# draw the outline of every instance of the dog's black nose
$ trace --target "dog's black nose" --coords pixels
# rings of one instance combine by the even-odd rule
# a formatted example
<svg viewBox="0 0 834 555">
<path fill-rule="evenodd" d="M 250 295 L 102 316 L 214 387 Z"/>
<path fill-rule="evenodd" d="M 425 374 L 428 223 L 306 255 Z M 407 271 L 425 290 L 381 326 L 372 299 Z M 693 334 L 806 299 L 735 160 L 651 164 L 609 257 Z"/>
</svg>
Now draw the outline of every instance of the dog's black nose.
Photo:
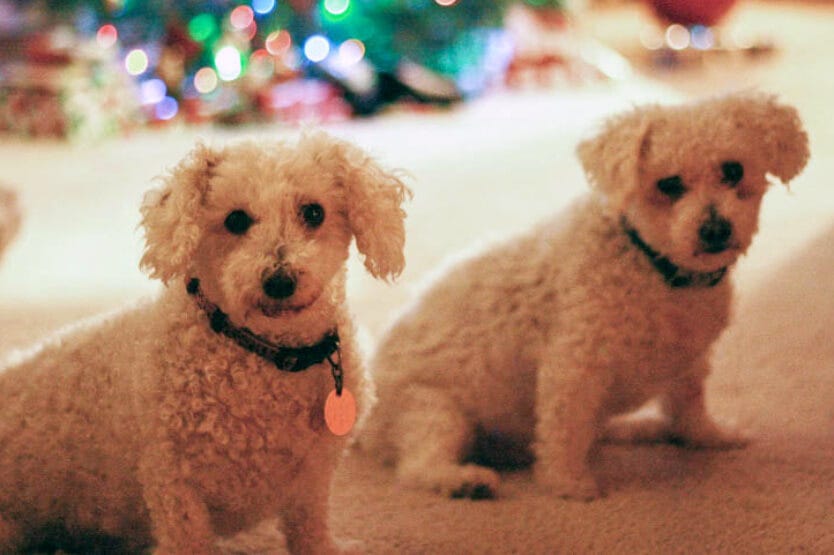
<svg viewBox="0 0 834 555">
<path fill-rule="evenodd" d="M 278 270 L 269 277 L 263 284 L 263 289 L 267 296 L 274 299 L 286 299 L 294 294 L 296 287 L 296 281 L 294 277 L 282 270 Z"/>
<path fill-rule="evenodd" d="M 722 217 L 713 211 L 708 219 L 703 223 L 699 229 L 699 238 L 705 251 L 709 253 L 719 253 L 727 249 L 733 232 L 732 223 L 727 219 Z"/>
</svg>

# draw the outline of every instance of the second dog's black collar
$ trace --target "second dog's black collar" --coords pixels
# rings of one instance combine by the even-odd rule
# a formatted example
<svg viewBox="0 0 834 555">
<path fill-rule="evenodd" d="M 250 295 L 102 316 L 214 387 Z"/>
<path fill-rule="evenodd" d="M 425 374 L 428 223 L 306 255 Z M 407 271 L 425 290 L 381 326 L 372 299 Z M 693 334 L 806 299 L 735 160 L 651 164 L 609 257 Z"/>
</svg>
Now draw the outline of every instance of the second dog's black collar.
<svg viewBox="0 0 834 555">
<path fill-rule="evenodd" d="M 208 315 L 210 328 L 215 332 L 230 338 L 243 348 L 274 364 L 278 370 L 289 372 L 299 372 L 326 360 L 331 364 L 338 394 L 341 394 L 341 383 L 342 373 L 340 361 L 334 361 L 332 355 L 339 351 L 339 337 L 336 330 L 330 331 L 318 343 L 303 347 L 287 347 L 279 346 L 256 334 L 247 328 L 234 326 L 223 311 L 201 292 L 199 278 L 190 278 L 186 284 L 186 292 L 195 298 L 197 305 Z"/>
<path fill-rule="evenodd" d="M 712 287 L 721 282 L 727 271 L 727 266 L 711 272 L 693 272 L 684 270 L 656 251 L 642 239 L 636 229 L 630 226 L 624 216 L 621 220 L 622 228 L 633 244 L 645 254 L 655 268 L 662 276 L 668 285 L 673 288 L 700 287 L 707 288 Z"/>
</svg>

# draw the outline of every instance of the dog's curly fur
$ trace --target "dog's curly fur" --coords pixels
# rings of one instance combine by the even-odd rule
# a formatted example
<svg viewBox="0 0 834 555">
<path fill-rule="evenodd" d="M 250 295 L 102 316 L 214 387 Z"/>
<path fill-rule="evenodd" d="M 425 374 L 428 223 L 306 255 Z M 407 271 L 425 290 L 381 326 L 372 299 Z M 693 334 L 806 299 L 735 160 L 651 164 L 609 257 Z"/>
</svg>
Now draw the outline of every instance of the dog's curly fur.
<svg viewBox="0 0 834 555">
<path fill-rule="evenodd" d="M 748 247 L 756 231 L 760 205 L 772 175 L 786 183 L 802 170 L 808 158 L 807 138 L 795 110 L 762 93 L 741 93 L 680 106 L 645 105 L 609 119 L 597 136 L 579 144 L 578 153 L 593 190 L 566 210 L 522 235 L 457 263 L 439 277 L 393 325 L 382 339 L 371 365 L 379 400 L 359 443 L 394 465 L 401 482 L 449 494 L 479 497 L 494 494 L 500 480 L 495 470 L 472 462 L 472 449 L 485 435 L 519 453 L 531 447 L 535 458 L 534 476 L 543 488 L 565 497 L 591 499 L 601 492 L 585 461 L 592 444 L 606 433 L 618 440 L 676 439 L 692 446 L 727 447 L 743 444 L 742 434 L 717 426 L 705 411 L 703 382 L 709 371 L 709 350 L 730 319 L 731 283 L 725 278 L 713 286 L 672 287 L 639 245 L 640 241 L 683 270 L 705 273 L 731 267 Z M 633 410 L 651 399 L 662 400 L 663 418 L 608 420 Z M 738 162 L 744 169 L 740 180 L 738 166 L 722 169 L 726 162 Z"/>
<path fill-rule="evenodd" d="M 331 329 L 338 329 L 346 387 L 354 393 L 362 411 L 366 385 L 344 299 L 345 264 L 353 237 L 370 273 L 384 280 L 403 270 L 404 213 L 400 205 L 409 192 L 396 174 L 385 171 L 356 147 L 320 132 L 305 134 L 296 145 L 242 143 L 218 149 L 200 145 L 163 179 L 162 188 L 147 193 L 142 213 L 147 246 L 140 265 L 168 285 L 159 298 L 74 329 L 0 369 L 0 552 L 5 553 L 42 540 L 39 534 L 58 525 L 72 536 L 90 532 L 121 539 L 128 551 L 156 542 L 156 553 L 213 553 L 217 537 L 234 534 L 268 517 L 283 516 L 289 550 L 296 553 L 329 553 L 339 550 L 326 525 L 329 485 L 345 441 L 325 429 L 323 403 L 335 384 L 327 362 L 298 373 L 286 373 L 210 329 L 207 317 L 185 290 L 184 280 L 197 277 L 206 296 L 228 313 L 231 322 L 284 346 L 316 344 Z M 277 300 L 264 294 L 265 279 L 279 268 L 298 281 L 294 294 Z M 229 212 L 245 210 L 254 222 L 244 233 L 231 233 L 223 224 Z M 312 228 L 299 211 L 313 202 L 324 208 L 324 223 Z"/>
<path fill-rule="evenodd" d="M 0 260 L 7 247 L 15 237 L 19 229 L 21 221 L 20 209 L 16 194 L 14 191 L 0 187 Z"/>
</svg>

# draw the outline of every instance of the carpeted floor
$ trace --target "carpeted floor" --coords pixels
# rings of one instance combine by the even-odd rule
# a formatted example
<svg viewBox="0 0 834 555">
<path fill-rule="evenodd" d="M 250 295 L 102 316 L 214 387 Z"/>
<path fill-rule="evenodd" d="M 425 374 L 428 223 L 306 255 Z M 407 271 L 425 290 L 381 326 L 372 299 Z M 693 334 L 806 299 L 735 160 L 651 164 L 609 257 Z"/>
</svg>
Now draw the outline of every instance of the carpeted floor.
<svg viewBox="0 0 834 555">
<path fill-rule="evenodd" d="M 390 472 L 353 453 L 340 468 L 332 495 L 332 521 L 338 535 L 359 539 L 369 553 L 834 553 L 834 283 L 834 193 L 830 189 L 834 166 L 834 117 L 831 109 L 834 6 L 771 3 L 742 6 L 732 20 L 772 34 L 780 49 L 773 58 L 732 68 L 640 75 L 621 83 L 582 88 L 494 94 L 449 112 L 417 115 L 403 113 L 333 126 L 331 130 L 370 149 L 384 164 L 408 169 L 415 196 L 408 209 L 407 271 L 394 286 L 373 282 L 355 258 L 350 264 L 349 297 L 367 349 L 424 276 L 453 251 L 519 230 L 566 204 L 585 188 L 573 151 L 574 144 L 600 116 L 646 99 L 668 100 L 751 85 L 774 91 L 799 107 L 811 135 L 812 161 L 790 190 L 773 189 L 765 200 L 759 237 L 734 274 L 738 292 L 735 320 L 715 351 L 715 372 L 709 383 L 709 405 L 718 416 L 739 422 L 754 438 L 745 450 L 725 452 L 692 451 L 671 446 L 602 446 L 591 464 L 609 496 L 591 503 L 566 502 L 537 492 L 528 470 L 506 474 L 500 499 L 493 501 L 448 500 L 396 487 Z M 0 352 L 23 346 L 57 327 L 157 290 L 137 269 L 142 237 L 136 229 L 139 199 L 154 175 L 176 162 L 199 136 L 218 143 L 242 137 L 266 138 L 289 133 L 274 127 L 236 130 L 167 129 L 91 145 L 73 145 L 0 139 L 0 180 L 19 189 L 27 216 L 22 233 L 0 265 Z M 635 43 L 640 11 L 631 6 L 588 14 L 585 26 L 617 47 Z M 265 532 L 237 542 L 263 553 L 275 537 Z"/>
</svg>

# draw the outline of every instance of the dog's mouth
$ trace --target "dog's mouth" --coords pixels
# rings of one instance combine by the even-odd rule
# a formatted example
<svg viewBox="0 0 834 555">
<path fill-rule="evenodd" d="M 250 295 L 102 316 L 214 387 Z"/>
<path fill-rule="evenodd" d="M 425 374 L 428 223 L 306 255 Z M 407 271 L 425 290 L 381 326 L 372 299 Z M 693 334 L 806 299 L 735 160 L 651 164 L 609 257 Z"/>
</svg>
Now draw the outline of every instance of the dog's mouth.
<svg viewBox="0 0 834 555">
<path fill-rule="evenodd" d="M 682 265 L 693 271 L 708 272 L 716 270 L 723 267 L 725 268 L 734 264 L 739 257 L 742 251 L 741 245 L 736 244 L 731 244 L 722 248 L 712 247 L 708 248 L 703 246 L 696 249 L 693 253 L 689 263 Z"/>
<path fill-rule="evenodd" d="M 740 245 L 736 244 L 729 244 L 727 245 L 715 245 L 705 246 L 695 250 L 693 254 L 694 258 L 703 258 L 711 256 L 731 254 L 736 254 L 740 252 Z"/>
<path fill-rule="evenodd" d="M 302 304 L 290 304 L 283 302 L 278 302 L 262 301 L 258 303 L 258 308 L 263 315 L 269 318 L 278 318 L 289 315 L 297 314 L 302 312 L 308 308 L 313 302 Z"/>
</svg>

